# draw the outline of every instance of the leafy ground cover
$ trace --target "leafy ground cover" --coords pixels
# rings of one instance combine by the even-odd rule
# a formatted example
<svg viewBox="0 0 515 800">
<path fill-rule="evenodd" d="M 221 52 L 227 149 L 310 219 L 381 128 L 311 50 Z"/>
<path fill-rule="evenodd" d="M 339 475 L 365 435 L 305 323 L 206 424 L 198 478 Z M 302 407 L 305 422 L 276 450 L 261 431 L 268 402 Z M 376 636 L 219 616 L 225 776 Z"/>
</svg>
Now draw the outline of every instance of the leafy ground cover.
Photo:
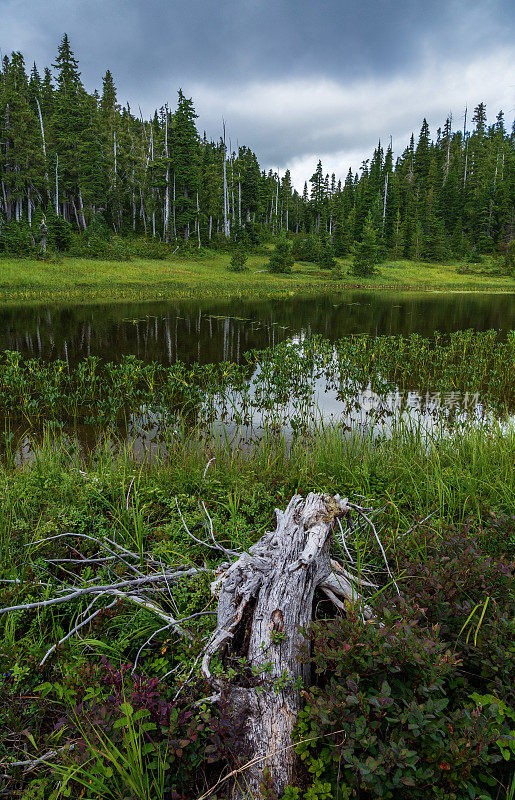
<svg viewBox="0 0 515 800">
<path fill-rule="evenodd" d="M 244 272 L 229 272 L 230 254 L 208 252 L 197 257 L 180 255 L 164 260 L 148 260 L 136 258 L 130 261 L 115 261 L 62 257 L 53 262 L 3 257 L 0 261 L 0 299 L 5 302 L 39 303 L 52 301 L 85 303 L 93 300 L 168 299 L 197 296 L 208 297 L 281 297 L 290 293 L 307 294 L 342 288 L 373 288 L 491 291 L 514 291 L 513 277 L 493 274 L 457 273 L 457 263 L 425 263 L 409 261 L 390 261 L 382 264 L 377 275 L 359 279 L 347 274 L 351 262 L 340 259 L 341 277 L 307 263 L 296 263 L 291 274 L 271 274 L 266 270 L 267 256 L 250 254 Z"/>
</svg>

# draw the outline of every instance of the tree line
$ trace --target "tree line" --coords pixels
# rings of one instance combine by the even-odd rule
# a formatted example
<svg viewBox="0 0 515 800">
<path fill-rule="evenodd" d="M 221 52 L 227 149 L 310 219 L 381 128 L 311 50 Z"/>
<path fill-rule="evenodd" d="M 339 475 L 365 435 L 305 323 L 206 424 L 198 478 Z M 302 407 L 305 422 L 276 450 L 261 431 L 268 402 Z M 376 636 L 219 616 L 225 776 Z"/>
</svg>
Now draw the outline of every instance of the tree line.
<svg viewBox="0 0 515 800">
<path fill-rule="evenodd" d="M 44 216 L 58 246 L 65 248 L 72 231 L 85 236 L 100 225 L 117 235 L 142 236 L 149 240 L 193 246 L 217 246 L 244 239 L 251 244 L 279 233 L 302 234 L 306 237 L 296 256 L 309 258 L 309 249 L 328 241 L 337 256 L 346 257 L 372 230 L 379 247 L 396 257 L 438 260 L 452 255 L 459 258 L 471 253 L 494 253 L 504 249 L 514 237 L 515 211 L 515 123 L 508 133 L 501 110 L 493 124 L 488 124 L 485 103 L 479 103 L 461 129 L 454 128 L 451 114 L 432 140 L 427 120 L 395 161 L 392 146 L 377 146 L 355 175 L 350 168 L 343 182 L 325 173 L 321 161 L 301 194 L 292 185 L 290 172 L 263 171 L 253 150 L 243 145 L 234 150 L 225 132 L 216 142 L 198 134 L 194 104 L 180 89 L 175 109 L 163 104 L 149 120 L 119 103 L 112 73 L 107 69 L 100 92 L 87 93 L 67 34 L 63 35 L 54 64 L 40 75 L 35 63 L 28 74 L 20 51 L 4 57 L 0 69 L 0 240 L 15 242 L 21 228 L 35 241 Z"/>
</svg>

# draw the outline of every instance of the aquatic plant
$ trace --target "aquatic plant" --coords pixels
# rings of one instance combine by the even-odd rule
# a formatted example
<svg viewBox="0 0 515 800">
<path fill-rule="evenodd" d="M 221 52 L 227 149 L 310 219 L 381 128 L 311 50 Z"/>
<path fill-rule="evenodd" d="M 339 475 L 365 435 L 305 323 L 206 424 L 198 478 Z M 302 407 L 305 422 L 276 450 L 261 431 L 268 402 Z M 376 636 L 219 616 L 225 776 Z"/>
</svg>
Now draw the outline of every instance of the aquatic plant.
<svg viewBox="0 0 515 800">
<path fill-rule="evenodd" d="M 373 391 L 381 396 L 391 393 L 416 391 L 426 402 L 437 397 L 451 407 L 460 407 L 463 397 L 478 396 L 468 411 L 476 412 L 476 402 L 499 413 L 511 410 L 515 404 L 515 331 L 503 337 L 496 331 L 476 332 L 468 329 L 444 337 L 437 333 L 431 338 L 413 334 L 406 336 L 350 336 L 333 343 L 317 336 L 300 342 L 285 341 L 273 348 L 246 353 L 242 365 L 229 362 L 187 365 L 179 360 L 169 367 L 155 362 L 145 363 L 132 356 L 124 356 L 119 363 L 101 361 L 98 357 L 88 357 L 72 368 L 63 361 L 46 362 L 38 359 L 25 359 L 17 352 L 7 351 L 0 356 L 0 401 L 4 416 L 11 420 L 22 419 L 35 428 L 44 420 L 60 423 L 107 424 L 144 411 L 154 422 L 165 421 L 175 414 L 191 420 L 209 422 L 215 418 L 238 425 L 252 425 L 255 419 L 281 425 L 286 419 L 293 430 L 305 430 L 316 415 L 317 392 L 334 390 L 338 400 L 350 407 L 358 401 L 360 391 Z"/>
</svg>

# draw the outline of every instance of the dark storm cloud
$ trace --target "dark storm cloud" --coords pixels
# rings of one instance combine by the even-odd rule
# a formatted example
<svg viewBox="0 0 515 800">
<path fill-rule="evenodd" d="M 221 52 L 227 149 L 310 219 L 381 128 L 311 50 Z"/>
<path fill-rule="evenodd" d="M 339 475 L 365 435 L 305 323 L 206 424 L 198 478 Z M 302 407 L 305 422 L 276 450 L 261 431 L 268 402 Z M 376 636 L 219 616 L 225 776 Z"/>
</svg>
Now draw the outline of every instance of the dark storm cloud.
<svg viewBox="0 0 515 800">
<path fill-rule="evenodd" d="M 24 0 L 0 0 L 0 45 L 5 53 L 18 48 L 42 67 L 54 60 L 59 36 L 68 31 L 88 89 L 99 87 L 106 67 L 114 73 L 121 102 L 129 101 L 134 110 L 140 105 L 146 115 L 167 101 L 173 104 L 178 85 L 193 96 L 201 115 L 199 127 L 216 137 L 222 115 L 227 119 L 233 138 L 252 146 L 266 163 L 280 166 L 300 164 L 321 154 L 339 164 L 346 156 L 355 163 L 380 136 L 391 134 L 397 139 L 418 126 L 424 113 L 439 122 L 456 102 L 455 114 L 468 102 L 504 103 L 507 113 L 514 106 L 515 4 L 508 0 L 481 2 L 448 1 L 332 0 L 304 3 L 292 0 L 192 0 L 180 3 L 163 0 L 53 0 L 47 3 Z"/>
<path fill-rule="evenodd" d="M 55 53 L 57 42 L 65 28 L 73 39 L 87 78 L 93 82 L 108 64 L 128 90 L 147 89 L 158 80 L 213 80 L 232 83 L 255 78 L 318 73 L 343 79 L 379 73 L 387 75 L 410 66 L 428 46 L 438 53 L 467 52 L 489 44 L 489 38 L 494 36 L 497 47 L 513 36 L 515 5 L 508 0 L 479 3 L 443 0 L 400 0 L 329 0 L 305 3 L 294 0 L 192 0 L 188 2 L 169 2 L 161 0 L 52 0 L 45 2 L 22 0 L 0 0 L 0 10 L 3 23 L 2 46 L 8 50 L 25 43 L 37 50 L 38 57 L 48 61 Z"/>
</svg>

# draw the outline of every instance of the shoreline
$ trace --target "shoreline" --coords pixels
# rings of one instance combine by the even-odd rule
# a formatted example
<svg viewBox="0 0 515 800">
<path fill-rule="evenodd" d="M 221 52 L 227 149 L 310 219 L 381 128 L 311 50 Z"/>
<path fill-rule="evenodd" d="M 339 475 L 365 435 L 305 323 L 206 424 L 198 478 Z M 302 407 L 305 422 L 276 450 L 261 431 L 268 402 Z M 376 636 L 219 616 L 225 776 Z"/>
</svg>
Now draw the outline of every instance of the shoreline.
<svg viewBox="0 0 515 800">
<path fill-rule="evenodd" d="M 67 258 L 57 263 L 17 259 L 0 259 L 0 305 L 31 305 L 56 304 L 83 305 L 98 302 L 112 303 L 198 299 L 228 300 L 233 299 L 283 299 L 357 291 L 428 293 L 515 294 L 515 281 L 507 276 L 458 275 L 454 264 L 423 264 L 416 262 L 395 262 L 381 266 L 380 274 L 372 278 L 358 280 L 349 274 L 336 278 L 310 266 L 296 264 L 292 275 L 274 275 L 256 268 L 263 266 L 263 256 L 250 256 L 251 268 L 247 273 L 233 273 L 227 270 L 227 254 L 196 260 L 114 262 Z M 349 263 L 341 262 L 342 272 L 348 268 Z M 389 271 L 398 273 L 390 278 Z"/>
</svg>

